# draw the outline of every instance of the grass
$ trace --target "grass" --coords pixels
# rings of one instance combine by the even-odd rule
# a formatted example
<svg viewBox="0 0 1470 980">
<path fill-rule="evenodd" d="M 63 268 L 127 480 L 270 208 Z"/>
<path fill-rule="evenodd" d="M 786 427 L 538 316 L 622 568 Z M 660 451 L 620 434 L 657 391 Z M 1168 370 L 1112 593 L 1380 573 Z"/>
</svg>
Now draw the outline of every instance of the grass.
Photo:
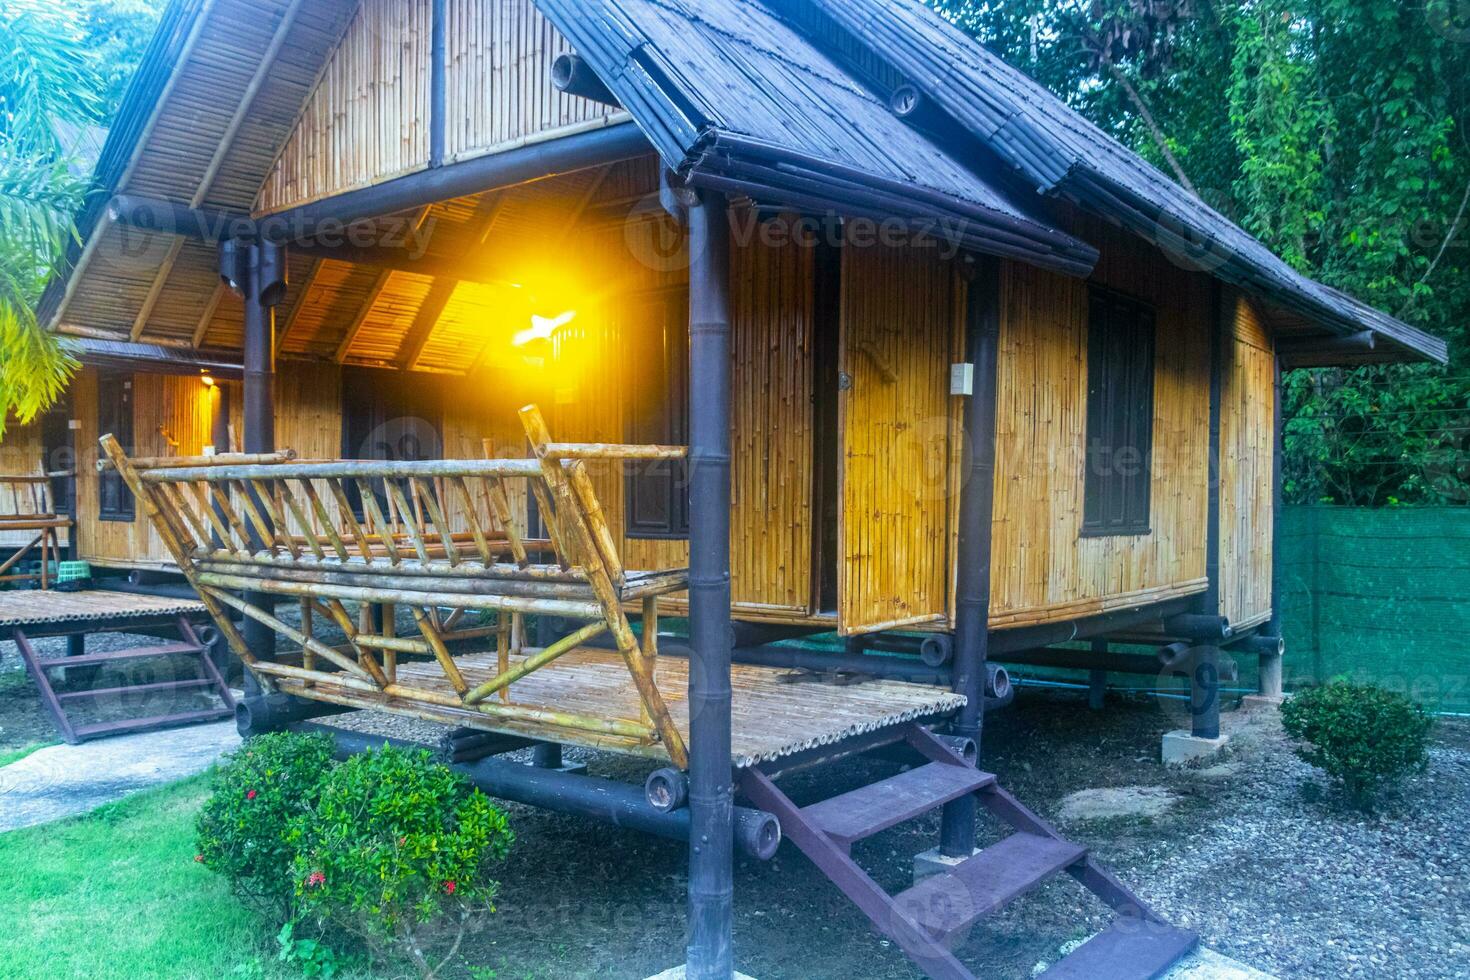
<svg viewBox="0 0 1470 980">
<path fill-rule="evenodd" d="M 222 881 L 194 861 L 193 817 L 208 790 L 206 774 L 109 804 L 83 817 L 0 835 L 0 978 L 84 977 L 135 978 L 212 978 L 226 976 L 273 977 L 279 975 L 267 928 L 230 896 Z"/>
<path fill-rule="evenodd" d="M 56 744 L 55 742 L 37 742 L 12 749 L 0 749 L 0 768 L 18 761 L 38 750 Z"/>
</svg>

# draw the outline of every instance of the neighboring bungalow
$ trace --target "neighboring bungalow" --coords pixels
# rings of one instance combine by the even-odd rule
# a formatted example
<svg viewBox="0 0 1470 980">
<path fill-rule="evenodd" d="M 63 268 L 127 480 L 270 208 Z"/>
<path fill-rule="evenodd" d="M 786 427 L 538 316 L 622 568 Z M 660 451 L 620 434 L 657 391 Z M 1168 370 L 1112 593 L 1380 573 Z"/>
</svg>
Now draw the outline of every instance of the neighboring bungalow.
<svg viewBox="0 0 1470 980">
<path fill-rule="evenodd" d="M 83 371 L 70 395 L 84 462 L 110 432 L 113 469 L 82 465 L 77 490 L 77 553 L 96 564 L 176 567 L 190 577 L 265 690 L 338 705 L 382 707 L 538 741 L 610 746 L 687 768 L 691 850 L 689 976 L 730 976 L 731 846 L 767 816 L 932 976 L 969 976 L 945 940 L 1048 875 L 1063 870 L 1145 928 L 1111 929 L 1056 966 L 1056 976 L 1153 976 L 1194 944 L 952 750 L 978 743 L 990 659 L 1191 675 L 1198 736 L 1215 735 L 1219 648 L 1259 654 L 1265 693 L 1279 693 L 1280 634 L 1271 573 L 1272 523 L 1279 500 L 1279 371 L 1284 366 L 1446 359 L 1443 342 L 1292 271 L 1257 242 L 915 0 L 178 0 L 170 5 L 105 147 L 69 269 L 46 294 L 41 317 L 57 333 L 121 347 Z M 850 842 L 945 804 L 941 852 L 963 863 L 900 896 L 887 896 L 850 860 Z M 903 740 L 930 764 L 823 804 L 796 809 L 774 784 L 776 773 Z M 547 610 L 609 630 L 636 685 L 637 722 L 602 709 L 577 676 L 607 681 L 610 650 L 521 647 L 520 616 Z M 832 630 L 874 649 L 924 643 L 925 665 L 853 650 L 840 663 L 888 678 L 852 689 L 768 683 L 771 670 L 824 664 L 760 640 Z M 499 661 L 450 657 L 438 608 L 494 610 Z M 634 647 L 625 611 L 690 615 L 689 663 Z M 414 608 L 422 635 L 395 637 L 390 618 L 342 619 L 340 599 Z M 1019 832 L 972 857 L 977 802 Z M 352 657 L 310 641 L 312 615 L 334 617 L 353 640 Z M 272 616 L 273 596 L 301 599 L 306 636 Z M 115 358 L 140 343 L 169 353 L 130 369 Z M 222 365 L 241 365 L 242 385 L 198 380 Z M 1110 639 L 1156 646 L 1158 658 L 1108 650 Z M 915 720 L 944 721 L 958 741 L 939 741 Z M 662 778 L 676 811 L 684 776 Z M 1093 653 L 1053 647 L 1085 637 Z"/>
</svg>

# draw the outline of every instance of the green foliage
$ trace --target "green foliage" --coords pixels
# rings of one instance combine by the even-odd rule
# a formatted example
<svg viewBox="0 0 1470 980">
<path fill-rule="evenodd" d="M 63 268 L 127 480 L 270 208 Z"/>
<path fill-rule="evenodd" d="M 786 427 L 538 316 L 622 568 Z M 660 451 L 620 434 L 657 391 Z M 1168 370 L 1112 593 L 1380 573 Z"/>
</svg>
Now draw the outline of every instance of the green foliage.
<svg viewBox="0 0 1470 980">
<path fill-rule="evenodd" d="M 456 952 L 468 923 L 476 914 L 491 911 L 497 884 L 490 876 L 491 863 L 504 857 L 514 839 L 504 815 L 462 776 L 432 761 L 428 751 L 405 751 L 388 746 L 352 757 L 328 773 L 313 813 L 295 822 L 290 838 L 297 851 L 293 867 L 298 897 L 304 912 L 361 938 L 376 952 L 406 956 L 425 977 L 433 976 Z M 449 951 L 436 964 L 429 962 L 429 945 L 450 935 Z"/>
<path fill-rule="evenodd" d="M 1410 4 L 1331 0 L 928 0 L 932 4 L 1150 161 L 1195 186 L 1200 197 L 1255 234 L 1296 268 L 1450 341 L 1451 368 L 1398 367 L 1296 372 L 1288 377 L 1288 500 L 1368 504 L 1470 502 L 1470 59 L 1470 8 L 1458 0 Z"/>
<path fill-rule="evenodd" d="M 1406 697 L 1375 685 L 1360 685 L 1340 681 L 1305 690 L 1291 698 L 1281 707 L 1284 730 L 1304 743 L 1297 754 L 1340 785 L 1354 805 L 1370 805 L 1381 789 L 1392 785 L 1408 772 L 1423 769 L 1427 762 L 1427 739 L 1434 720 L 1424 709 Z"/>
<path fill-rule="evenodd" d="M 237 896 L 274 922 L 289 922 L 295 910 L 297 892 L 293 875 L 294 847 L 291 839 L 293 820 L 313 812 L 322 782 L 333 764 L 333 739 L 323 734 L 272 733 L 253 738 L 213 773 L 212 794 L 200 809 L 196 825 L 198 850 L 203 865 L 227 878 Z"/>
<path fill-rule="evenodd" d="M 339 975 L 346 967 L 346 960 L 331 947 L 318 938 L 296 936 L 297 923 L 290 921 L 281 927 L 276 937 L 279 949 L 278 960 L 295 966 L 304 977 L 329 980 Z"/>
</svg>

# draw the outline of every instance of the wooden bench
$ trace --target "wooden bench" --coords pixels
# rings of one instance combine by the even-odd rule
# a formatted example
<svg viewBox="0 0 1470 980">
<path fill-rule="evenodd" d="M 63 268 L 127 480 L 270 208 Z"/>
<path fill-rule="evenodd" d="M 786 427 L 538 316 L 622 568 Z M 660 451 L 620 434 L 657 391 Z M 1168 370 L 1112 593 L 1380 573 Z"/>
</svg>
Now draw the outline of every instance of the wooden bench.
<svg viewBox="0 0 1470 980">
<path fill-rule="evenodd" d="M 262 455 L 129 459 L 111 434 L 101 438 L 106 464 L 116 467 L 231 646 L 265 687 L 308 698 L 451 720 L 477 719 L 484 727 L 537 732 L 552 740 L 571 733 L 594 736 L 596 745 L 660 746 L 677 766 L 687 766 L 687 751 L 654 680 L 658 596 L 687 589 L 687 569 L 626 571 L 585 467 L 588 461 L 676 459 L 687 454 L 683 447 L 553 443 L 539 409 L 529 405 L 519 413 L 535 456 L 525 459 L 398 461 L 300 461 L 289 451 Z M 638 717 L 606 717 L 513 699 L 513 684 L 604 633 L 610 634 L 638 696 Z M 494 635 L 498 668 L 490 678 L 472 686 L 447 646 L 457 639 Z M 234 612 L 264 624 L 299 647 L 296 657 L 256 658 L 231 619 Z M 524 647 L 525 615 L 568 619 L 586 624 L 539 650 Z M 430 657 L 443 674 L 434 685 L 399 677 L 398 657 Z M 256 594 L 293 598 L 300 606 L 300 628 L 281 620 Z M 527 534 L 524 500 L 535 499 L 548 539 L 531 539 Z M 318 616 L 340 628 L 347 643 L 332 646 L 312 635 Z M 420 635 L 396 635 L 394 609 L 410 609 Z M 644 628 L 641 642 L 629 625 L 624 604 L 641 603 Z M 494 620 L 486 627 L 460 629 L 467 613 L 481 613 Z M 380 620 L 369 613 L 374 605 L 385 608 Z M 345 603 L 360 603 L 356 619 Z"/>
</svg>

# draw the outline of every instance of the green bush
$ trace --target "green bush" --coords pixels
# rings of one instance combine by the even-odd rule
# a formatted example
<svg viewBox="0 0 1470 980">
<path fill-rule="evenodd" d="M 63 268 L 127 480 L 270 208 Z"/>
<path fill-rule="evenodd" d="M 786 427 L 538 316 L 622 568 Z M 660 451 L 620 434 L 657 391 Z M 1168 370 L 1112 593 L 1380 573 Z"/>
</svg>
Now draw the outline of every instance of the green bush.
<svg viewBox="0 0 1470 980">
<path fill-rule="evenodd" d="M 405 956 L 428 978 L 453 957 L 472 917 L 492 910 L 497 884 L 490 876 L 490 863 L 504 857 L 513 839 L 504 814 L 462 776 L 432 761 L 429 752 L 385 748 L 354 756 L 333 769 L 324 780 L 314 812 L 294 822 L 290 840 L 296 849 L 294 877 L 300 907 L 323 925 L 343 929 L 361 938 L 375 953 Z M 446 941 L 449 949 L 433 964 L 427 949 Z"/>
<path fill-rule="evenodd" d="M 1424 709 L 1404 696 L 1374 685 L 1337 682 L 1300 692 L 1284 703 L 1281 714 L 1285 731 L 1306 743 L 1296 751 L 1303 760 L 1318 768 L 1340 785 L 1354 805 L 1369 806 L 1382 788 L 1392 785 L 1408 772 L 1423 769 L 1427 762 L 1427 739 L 1434 720 Z"/>
<path fill-rule="evenodd" d="M 253 738 L 213 773 L 212 794 L 202 807 L 196 821 L 198 858 L 205 866 L 227 878 L 234 892 L 251 907 L 278 923 L 288 922 L 294 913 L 296 891 L 292 871 L 294 848 L 287 838 L 294 820 L 314 808 L 321 782 L 333 765 L 333 741 L 324 734 L 272 733 Z"/>
</svg>

